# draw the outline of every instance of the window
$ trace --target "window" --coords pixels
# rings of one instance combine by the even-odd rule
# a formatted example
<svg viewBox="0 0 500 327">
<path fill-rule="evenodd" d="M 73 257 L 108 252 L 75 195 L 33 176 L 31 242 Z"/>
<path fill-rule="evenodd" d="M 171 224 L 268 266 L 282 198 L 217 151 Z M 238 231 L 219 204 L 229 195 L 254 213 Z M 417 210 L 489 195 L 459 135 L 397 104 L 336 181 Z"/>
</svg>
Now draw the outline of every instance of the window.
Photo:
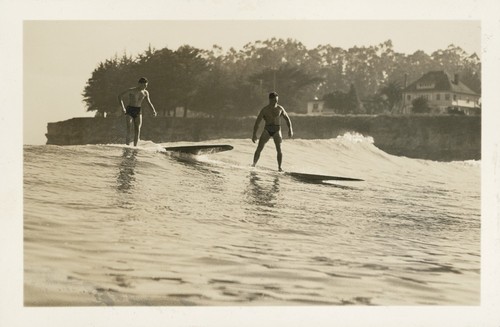
<svg viewBox="0 0 500 327">
<path fill-rule="evenodd" d="M 450 100 L 450 94 L 445 94 L 445 100 Z"/>
<path fill-rule="evenodd" d="M 313 105 L 313 109 L 316 110 L 317 110 L 319 106 L 318 103 L 314 103 Z"/>
<path fill-rule="evenodd" d="M 436 94 L 436 100 L 441 100 L 440 94 Z"/>
<path fill-rule="evenodd" d="M 435 83 L 433 82 L 421 82 L 417 84 L 417 89 L 431 89 L 435 87 Z"/>
<path fill-rule="evenodd" d="M 411 95 L 408 94 L 407 96 L 407 100 L 411 100 Z"/>
<path fill-rule="evenodd" d="M 455 93 L 453 96 L 453 100 L 456 101 L 457 100 L 457 96 Z"/>
</svg>

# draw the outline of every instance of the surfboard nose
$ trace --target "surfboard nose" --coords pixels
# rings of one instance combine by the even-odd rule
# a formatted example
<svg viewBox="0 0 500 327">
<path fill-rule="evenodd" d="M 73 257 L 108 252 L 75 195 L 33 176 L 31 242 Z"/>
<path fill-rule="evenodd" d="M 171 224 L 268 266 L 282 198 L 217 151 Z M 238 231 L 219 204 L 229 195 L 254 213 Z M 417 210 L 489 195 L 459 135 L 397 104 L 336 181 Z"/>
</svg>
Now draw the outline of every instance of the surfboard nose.
<svg viewBox="0 0 500 327">
<path fill-rule="evenodd" d="M 193 145 L 191 146 L 181 146 L 169 147 L 165 147 L 165 150 L 168 151 L 182 153 L 197 155 L 204 154 L 210 154 L 232 150 L 234 147 L 231 145 Z"/>
</svg>

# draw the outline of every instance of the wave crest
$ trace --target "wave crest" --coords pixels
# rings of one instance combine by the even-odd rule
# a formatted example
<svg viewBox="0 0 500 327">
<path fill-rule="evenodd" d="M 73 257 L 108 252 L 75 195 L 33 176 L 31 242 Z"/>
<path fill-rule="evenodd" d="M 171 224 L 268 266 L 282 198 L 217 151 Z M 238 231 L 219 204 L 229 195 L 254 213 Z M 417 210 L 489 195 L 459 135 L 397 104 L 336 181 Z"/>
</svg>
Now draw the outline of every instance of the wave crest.
<svg viewBox="0 0 500 327">
<path fill-rule="evenodd" d="M 347 132 L 340 136 L 337 136 L 336 140 L 347 141 L 353 143 L 367 143 L 371 144 L 375 143 L 373 137 L 369 136 L 365 136 L 356 132 Z"/>
</svg>

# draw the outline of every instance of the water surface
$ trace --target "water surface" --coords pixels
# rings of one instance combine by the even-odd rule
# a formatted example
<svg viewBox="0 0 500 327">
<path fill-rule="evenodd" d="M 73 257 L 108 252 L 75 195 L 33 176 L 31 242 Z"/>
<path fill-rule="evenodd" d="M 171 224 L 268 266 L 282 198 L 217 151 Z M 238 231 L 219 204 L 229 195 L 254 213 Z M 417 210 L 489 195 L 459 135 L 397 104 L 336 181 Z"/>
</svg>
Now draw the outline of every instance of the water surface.
<svg viewBox="0 0 500 327">
<path fill-rule="evenodd" d="M 334 140 L 285 140 L 284 145 L 284 170 L 362 178 L 365 182 L 324 184 L 305 183 L 276 172 L 274 145 L 269 142 L 256 169 L 250 167 L 255 145 L 248 140 L 220 140 L 200 143 L 232 144 L 235 150 L 206 156 L 180 156 L 162 151 L 161 145 L 142 141 L 137 148 L 114 145 L 58 146 L 24 146 L 24 264 L 25 304 L 29 306 L 118 305 L 459 305 L 478 305 L 480 297 L 480 163 L 472 161 L 445 163 L 392 156 L 375 147 L 371 138 L 348 134 Z M 161 144 L 165 146 L 187 145 L 196 143 L 181 142 Z"/>
</svg>

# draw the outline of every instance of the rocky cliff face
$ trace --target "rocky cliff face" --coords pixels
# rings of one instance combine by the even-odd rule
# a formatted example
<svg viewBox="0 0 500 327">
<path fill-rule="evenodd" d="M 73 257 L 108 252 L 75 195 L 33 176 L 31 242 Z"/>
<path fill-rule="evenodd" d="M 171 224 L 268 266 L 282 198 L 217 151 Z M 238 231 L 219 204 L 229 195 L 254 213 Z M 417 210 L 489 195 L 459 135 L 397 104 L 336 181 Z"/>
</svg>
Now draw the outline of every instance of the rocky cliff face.
<svg viewBox="0 0 500 327">
<path fill-rule="evenodd" d="M 311 139 L 321 139 L 334 138 L 347 132 L 354 132 L 373 137 L 375 146 L 388 153 L 401 156 L 443 161 L 481 159 L 481 116 L 417 116 L 291 116 L 296 138 Z M 224 138 L 251 138 L 255 118 L 229 118 L 225 119 L 153 117 L 144 116 L 141 139 L 159 143 L 175 141 L 203 141 Z M 75 118 L 65 121 L 48 124 L 47 144 L 66 145 L 124 143 L 125 137 L 125 121 L 123 117 L 117 118 Z"/>
</svg>

